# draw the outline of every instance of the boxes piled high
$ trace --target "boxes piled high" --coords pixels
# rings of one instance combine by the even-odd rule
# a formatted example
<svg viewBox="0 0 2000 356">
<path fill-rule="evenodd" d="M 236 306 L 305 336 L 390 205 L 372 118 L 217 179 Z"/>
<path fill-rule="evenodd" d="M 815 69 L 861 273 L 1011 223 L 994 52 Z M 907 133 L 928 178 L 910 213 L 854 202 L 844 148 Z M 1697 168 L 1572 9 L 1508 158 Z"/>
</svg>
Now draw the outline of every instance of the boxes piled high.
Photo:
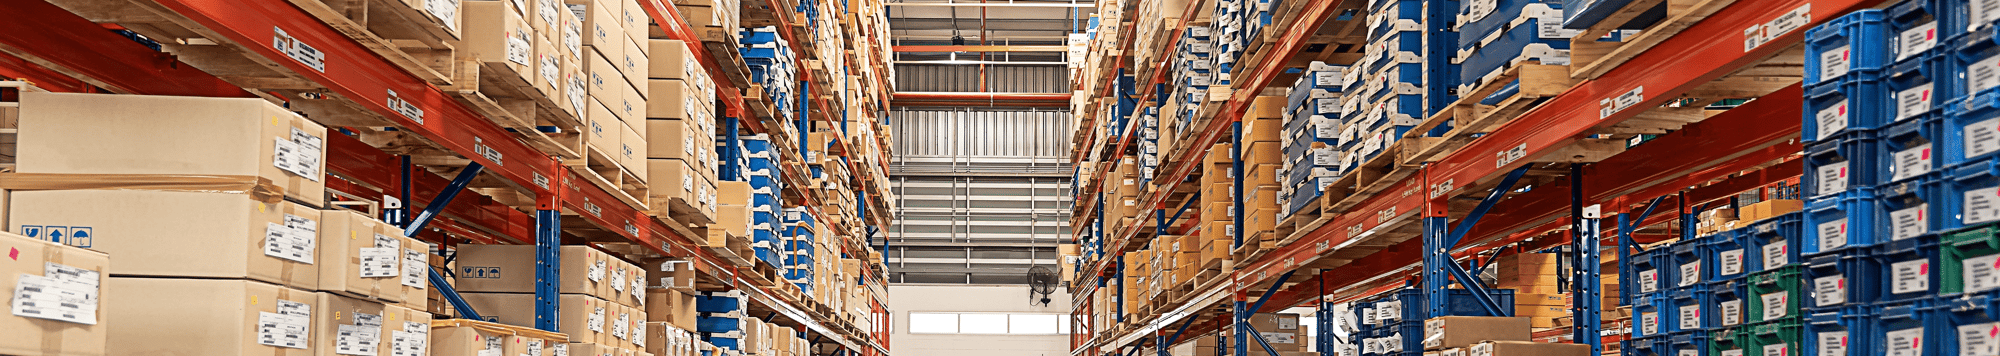
<svg viewBox="0 0 2000 356">
<path fill-rule="evenodd" d="M 652 48 L 645 33 L 646 15 L 637 2 L 608 0 L 563 0 L 567 8 L 581 23 L 576 55 L 582 87 L 565 93 L 577 109 L 584 125 L 586 147 L 582 159 L 570 163 L 596 174 L 593 181 L 608 191 L 629 193 L 639 206 L 647 205 L 649 186 L 649 129 L 645 120 L 649 115 L 649 70 L 655 66 L 648 59 Z"/>
<path fill-rule="evenodd" d="M 1260 249 L 1274 248 L 1282 236 L 1275 236 L 1275 229 L 1282 204 L 1278 198 L 1281 189 L 1279 175 L 1284 159 L 1282 140 L 1285 133 L 1282 119 L 1286 108 L 1286 98 L 1281 96 L 1259 96 L 1253 100 L 1249 112 L 1242 117 L 1242 146 L 1238 147 L 1243 169 L 1242 188 L 1244 246 Z"/>
<path fill-rule="evenodd" d="M 569 342 L 594 344 L 625 349 L 642 349 L 645 317 L 644 303 L 647 272 L 634 265 L 587 246 L 563 246 L 560 250 L 561 259 L 558 310 L 562 321 L 557 330 L 569 336 Z M 466 300 L 475 310 L 499 323 L 527 327 L 535 325 L 535 247 L 514 245 L 461 245 L 456 264 L 459 278 L 456 286 Z"/>
<path fill-rule="evenodd" d="M 1342 122 L 1342 78 L 1349 67 L 1329 65 L 1316 61 L 1309 64 L 1305 72 L 1289 90 L 1283 120 L 1284 133 L 1281 143 L 1284 155 L 1282 168 L 1279 172 L 1281 216 L 1286 218 L 1299 211 L 1317 211 L 1312 205 L 1329 185 L 1342 176 L 1339 167 L 1341 152 L 1338 148 L 1339 128 Z"/>
<path fill-rule="evenodd" d="M 0 250 L 12 251 L 19 254 L 0 265 L 0 285 L 15 286 L 9 289 L 10 314 L 0 317 L 0 335 L 10 335 L 0 339 L 0 354 L 33 355 L 107 355 L 107 322 L 102 284 L 109 269 L 109 257 L 103 253 L 40 240 L 10 233 L 0 233 Z"/>
<path fill-rule="evenodd" d="M 655 216 L 667 217 L 688 224 L 707 224 L 713 222 L 717 200 L 715 196 L 719 157 L 713 142 L 716 129 L 716 84 L 688 46 L 699 45 L 673 40 L 648 40 L 650 68 L 644 71 L 650 78 L 634 83 L 647 87 L 647 102 L 642 121 L 633 127 L 643 130 L 648 146 L 644 146 L 649 182 L 666 182 L 649 191 L 649 206 Z"/>
</svg>

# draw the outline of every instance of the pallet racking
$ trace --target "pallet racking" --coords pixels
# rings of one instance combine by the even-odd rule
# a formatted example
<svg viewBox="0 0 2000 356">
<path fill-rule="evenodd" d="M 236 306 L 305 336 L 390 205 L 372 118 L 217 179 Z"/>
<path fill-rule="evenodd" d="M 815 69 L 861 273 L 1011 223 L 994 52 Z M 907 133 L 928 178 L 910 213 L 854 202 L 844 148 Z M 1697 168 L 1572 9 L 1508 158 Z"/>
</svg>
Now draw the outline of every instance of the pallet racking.
<svg viewBox="0 0 2000 356">
<path fill-rule="evenodd" d="M 405 225 L 409 234 L 451 246 L 454 236 L 484 244 L 533 244 L 541 247 L 536 311 L 538 328 L 554 330 L 555 247 L 566 242 L 561 235 L 585 236 L 588 243 L 630 254 L 690 258 L 708 288 L 742 290 L 762 317 L 793 327 L 810 339 L 836 344 L 843 354 L 886 355 L 888 324 L 876 321 L 868 331 L 793 292 L 764 283 L 704 246 L 702 238 L 675 221 L 652 215 L 629 196 L 592 183 L 585 173 L 563 165 L 564 154 L 540 149 L 535 137 L 543 134 L 501 127 L 490 112 L 449 95 L 440 79 L 378 50 L 373 43 L 332 26 L 305 9 L 318 1 L 60 0 L 10 4 L 0 41 L 0 75 L 27 80 L 51 91 L 225 97 L 260 97 L 301 106 L 324 100 L 384 118 L 396 139 L 389 143 L 345 129 L 347 135 L 329 135 L 328 189 L 345 201 L 382 203 L 383 219 Z M 853 172 L 874 172 L 859 179 L 865 204 L 857 208 L 869 230 L 885 227 L 889 213 L 881 158 L 856 156 L 840 160 Z M 671 39 L 702 43 L 670 1 L 636 0 Z M 745 102 L 732 81 L 718 80 L 728 117 L 752 133 L 779 133 L 768 116 L 746 118 Z M 803 161 L 794 147 L 785 161 L 801 168 L 789 170 L 787 196 L 824 218 L 822 199 L 804 184 Z M 717 63 L 724 56 L 699 45 L 689 46 L 714 78 L 737 79 L 743 74 Z M 832 110 L 829 100 L 814 100 L 818 106 L 807 116 L 843 130 L 848 112 Z M 186 50 L 171 56 L 111 30 L 151 35 Z M 431 279 L 464 317 L 478 318 L 433 268 Z M 863 144 L 886 156 L 886 143 L 878 138 L 867 142 L 835 142 L 834 154 L 845 156 Z M 392 154 L 385 148 L 399 145 L 431 146 L 443 151 L 431 157 Z M 869 259 L 874 253 L 866 243 L 847 238 L 838 249 L 856 258 Z M 865 267 L 859 285 L 883 295 L 881 275 Z M 881 299 L 866 301 L 874 319 L 885 321 L 886 303 Z M 886 90 L 861 108 L 878 113 L 887 101 Z M 247 68 L 226 73 L 204 72 L 196 67 L 221 68 L 222 62 Z M 456 172 L 450 181 L 415 169 Z M 887 89 L 885 72 L 870 79 Z M 778 22 L 803 34 L 813 29 L 792 27 L 779 17 Z M 862 43 L 877 44 L 872 31 Z M 534 214 L 520 212 L 523 206 L 533 206 Z M 842 231 L 868 231 L 841 225 Z"/>
<path fill-rule="evenodd" d="M 1633 229 L 1688 217 L 1691 206 L 1800 175 L 1798 122 L 1765 119 L 1798 117 L 1802 105 L 1796 80 L 1767 83 L 1761 77 L 1778 77 L 1798 62 L 1805 29 L 1880 1 L 1829 0 L 1733 1 L 1675 2 L 1667 20 L 1620 47 L 1604 48 L 1599 57 L 1571 67 L 1576 83 L 1536 107 L 1496 123 L 1492 130 L 1424 160 L 1387 162 L 1382 175 L 1350 192 L 1327 192 L 1320 217 L 1280 240 L 1272 250 L 1255 252 L 1226 271 L 1219 282 L 1198 281 L 1197 290 L 1169 303 L 1166 310 L 1116 325 L 1092 325 L 1091 295 L 1122 280 L 1112 257 L 1082 266 L 1085 280 L 1074 286 L 1074 329 L 1112 332 L 1079 333 L 1071 339 L 1075 355 L 1132 354 L 1150 343 L 1162 353 L 1183 335 L 1196 335 L 1228 327 L 1251 336 L 1243 321 L 1250 313 L 1275 311 L 1304 304 L 1328 306 L 1402 287 L 1416 273 L 1426 295 L 1437 295 L 1453 282 L 1481 291 L 1480 283 L 1469 283 L 1465 261 L 1484 261 L 1503 247 L 1520 246 L 1529 250 L 1567 244 L 1594 260 L 1599 245 L 1613 247 L 1623 262 L 1637 245 Z M 1221 141 L 1247 108 L 1321 25 L 1358 1 L 1294 1 L 1297 11 L 1272 21 L 1290 25 L 1272 42 L 1245 55 L 1254 71 L 1236 79 L 1225 105 L 1196 119 L 1209 121 L 1155 179 L 1162 187 L 1141 197 L 1141 213 L 1131 225 L 1090 221 L 1100 208 L 1095 186 L 1080 186 L 1075 219 L 1080 241 L 1101 233 L 1095 249 L 1101 257 L 1135 249 L 1162 231 L 1179 231 L 1166 216 L 1180 217 L 1177 188 L 1206 148 Z M 1114 136 L 1082 138 L 1074 156 L 1080 167 L 1123 155 L 1132 140 L 1130 130 Z M 1704 120 L 1695 104 L 1693 112 L 1662 107 L 1689 98 L 1760 98 Z M 1657 132 L 1662 120 L 1679 129 L 1631 149 L 1590 137 L 1600 133 Z M 1599 346 L 1598 306 L 1579 303 L 1574 337 Z M 1659 2 L 1636 1 L 1618 15 L 1627 18 Z M 1537 187 L 1569 188 L 1511 192 L 1524 179 L 1542 182 Z M 1102 85 L 1100 97 L 1127 97 L 1120 85 Z M 1253 344 L 1233 339 L 1230 354 L 1245 355 Z M 1587 269 L 1572 280 L 1596 280 L 1598 272 Z M 1403 142 L 1428 143 L 1418 129 Z M 1138 97 L 1145 100 L 1155 85 L 1140 84 Z M 1161 82 L 1100 75 L 1104 80 Z M 1593 38 L 1610 30 L 1595 29 L 1578 38 Z M 1084 117 L 1085 124 L 1119 118 Z M 1440 304 L 1432 304 L 1431 315 L 1444 315 Z M 1536 239 L 1554 231 L 1565 231 L 1552 239 Z M 1490 210 L 1505 197 L 1505 211 Z M 1114 73 L 1127 64 L 1113 58 Z M 1593 163 L 1589 166 L 1561 167 L 1566 163 Z M 1096 166 L 1093 178 L 1110 170 Z M 1078 83 L 1086 90 L 1102 84 Z M 1612 242 L 1583 243 L 1603 237 Z M 1114 48 L 1112 56 L 1130 56 Z"/>
</svg>

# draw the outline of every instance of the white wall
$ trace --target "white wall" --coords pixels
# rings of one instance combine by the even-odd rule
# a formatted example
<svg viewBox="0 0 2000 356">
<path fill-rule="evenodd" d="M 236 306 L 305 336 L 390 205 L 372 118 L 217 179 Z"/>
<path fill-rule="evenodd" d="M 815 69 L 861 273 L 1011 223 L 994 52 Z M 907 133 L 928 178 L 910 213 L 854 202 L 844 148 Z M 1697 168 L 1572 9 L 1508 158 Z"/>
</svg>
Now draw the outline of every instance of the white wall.
<svg viewBox="0 0 2000 356">
<path fill-rule="evenodd" d="M 911 334 L 908 329 L 910 312 L 1013 312 L 1066 314 L 1070 313 L 1069 296 L 1061 290 L 1050 297 L 1053 301 L 1049 306 L 1030 305 L 1027 286 L 956 286 L 890 285 L 888 305 L 892 307 L 894 333 L 891 337 L 891 354 L 897 356 L 934 356 L 938 355 L 971 356 L 1069 356 L 1069 340 L 1067 335 L 979 335 L 957 334 Z"/>
</svg>

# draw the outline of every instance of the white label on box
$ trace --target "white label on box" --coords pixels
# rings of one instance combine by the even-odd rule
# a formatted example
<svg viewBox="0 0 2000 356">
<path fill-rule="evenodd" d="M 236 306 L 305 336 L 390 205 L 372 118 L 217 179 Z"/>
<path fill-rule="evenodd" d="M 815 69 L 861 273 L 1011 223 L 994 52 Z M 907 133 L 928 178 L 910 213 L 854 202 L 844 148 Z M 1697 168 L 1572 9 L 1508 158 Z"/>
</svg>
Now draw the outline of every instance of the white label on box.
<svg viewBox="0 0 2000 356">
<path fill-rule="evenodd" d="M 1832 276 L 1822 277 L 1814 279 L 1814 297 L 1818 306 L 1823 307 L 1844 304 L 1846 301 L 1846 288 L 1845 284 L 1846 280 L 1843 276 Z"/>
<path fill-rule="evenodd" d="M 1897 92 L 1895 100 L 1897 107 L 1896 121 L 1907 119 L 1931 110 L 1933 106 L 1932 92 L 1933 84 L 1927 83 Z"/>
<path fill-rule="evenodd" d="M 1962 262 L 1964 292 L 1969 293 L 1980 292 L 2000 288 L 2000 254 L 1966 258 Z"/>
<path fill-rule="evenodd" d="M 1960 355 L 1991 355 L 2000 354 L 2000 343 L 1996 343 L 1996 338 L 2000 338 L 2000 323 L 1982 323 L 1959 326 L 1957 331 Z"/>
<path fill-rule="evenodd" d="M 1964 127 L 1965 157 L 1972 157 L 1992 153 L 2000 149 L 2000 117 L 1970 124 Z"/>
<path fill-rule="evenodd" d="M 1701 281 L 1700 271 L 1701 263 L 1699 260 L 1680 265 L 1680 278 L 1678 282 L 1678 286 L 1691 286 Z"/>
<path fill-rule="evenodd" d="M 1849 161 L 1841 161 L 1820 166 L 1816 168 L 1817 187 L 1816 195 L 1826 195 L 1837 194 L 1846 191 L 1848 187 L 1848 175 Z"/>
<path fill-rule="evenodd" d="M 334 353 L 341 355 L 377 355 L 376 349 L 379 344 L 379 325 L 373 327 L 358 325 L 338 325 L 335 337 Z"/>
<path fill-rule="evenodd" d="M 436 18 L 448 29 L 454 32 L 458 31 L 459 23 L 457 15 L 460 5 L 458 0 L 426 0 L 425 7 L 430 15 Z"/>
<path fill-rule="evenodd" d="M 525 33 L 517 33 L 507 36 L 506 41 L 506 59 L 510 62 L 520 65 L 526 66 L 531 65 L 530 60 L 532 49 L 532 45 L 525 38 Z"/>
<path fill-rule="evenodd" d="M 1843 356 L 1847 354 L 1848 331 L 1822 331 L 1817 334 L 1818 355 L 1823 356 Z"/>
<path fill-rule="evenodd" d="M 427 251 L 416 249 L 405 249 L 402 265 L 403 272 L 402 285 L 413 287 L 417 289 L 427 289 L 428 283 L 428 262 L 425 258 Z"/>
<path fill-rule="evenodd" d="M 610 283 L 614 290 L 618 292 L 622 292 L 625 290 L 626 280 L 626 271 L 622 269 L 616 269 L 611 274 L 611 281 Z"/>
<path fill-rule="evenodd" d="M 1659 321 L 1656 313 L 1640 313 L 1641 334 L 1645 336 L 1655 335 L 1659 334 Z"/>
<path fill-rule="evenodd" d="M 1700 328 L 1700 310 L 1701 306 L 1698 304 L 1693 304 L 1689 305 L 1684 305 L 1679 307 L 1679 327 L 1684 330 L 1695 329 Z"/>
<path fill-rule="evenodd" d="M 1680 349 L 1676 354 L 1676 356 L 1699 356 L 1699 351 L 1692 349 Z"/>
<path fill-rule="evenodd" d="M 1297 343 L 1295 333 L 1283 332 L 1260 332 L 1266 341 L 1272 344 L 1292 344 Z"/>
<path fill-rule="evenodd" d="M 1927 204 L 1919 204 L 1913 207 L 1890 212 L 1890 218 L 1892 222 L 1892 240 L 1900 240 L 1913 238 L 1928 232 L 1929 221 L 1928 223 Z"/>
<path fill-rule="evenodd" d="M 632 323 L 632 329 L 630 333 L 633 337 L 628 338 L 634 345 L 642 347 L 646 346 L 645 341 L 648 337 L 643 337 L 646 333 L 645 322 Z"/>
<path fill-rule="evenodd" d="M 10 307 L 12 315 L 23 317 L 54 320 L 90 325 L 97 325 L 97 299 L 98 287 L 96 278 L 90 278 L 88 283 L 76 280 L 21 274 L 14 289 Z"/>
<path fill-rule="evenodd" d="M 543 356 L 543 341 L 539 340 L 532 340 L 528 342 L 527 341 L 525 349 L 526 353 L 522 354 L 524 356 Z"/>
<path fill-rule="evenodd" d="M 1900 180 L 1930 173 L 1933 169 L 1931 161 L 1931 144 L 1927 143 L 1893 153 L 1895 169 L 1892 175 L 1892 180 Z"/>
<path fill-rule="evenodd" d="M 1847 220 L 1844 216 L 1843 218 L 1830 222 L 1822 223 L 1818 226 L 1820 238 L 1818 242 L 1820 251 L 1824 252 L 1843 247 L 1847 245 Z"/>
<path fill-rule="evenodd" d="M 1975 61 L 1967 66 L 1965 75 L 1969 85 L 1970 92 L 1975 93 L 2000 86 L 2000 56 L 1992 56 Z M 1975 0 L 1974 3 L 1989 2 L 2000 3 L 2000 1 L 1986 0 Z"/>
<path fill-rule="evenodd" d="M 560 84 L 560 73 L 559 58 L 554 55 L 541 55 L 539 57 L 541 62 L 539 72 L 542 77 L 550 86 L 554 86 Z"/>
<path fill-rule="evenodd" d="M 1743 301 L 1739 298 L 1734 300 L 1724 301 L 1718 303 L 1718 307 L 1720 315 L 1720 323 L 1725 326 L 1741 324 L 1741 315 Z"/>
<path fill-rule="evenodd" d="M 311 306 L 301 303 L 285 300 L 278 300 L 277 313 L 265 312 L 260 312 L 258 326 L 258 344 L 279 347 L 299 349 L 306 349 L 309 344 L 310 330 Z"/>
<path fill-rule="evenodd" d="M 1762 262 L 1765 270 L 1772 270 L 1790 263 L 1790 253 L 1788 244 L 1786 240 L 1780 238 L 1767 244 L 1762 247 Z"/>
<path fill-rule="evenodd" d="M 1658 291 L 1658 275 L 1656 270 L 1650 269 L 1638 271 L 1639 291 L 1643 293 L 1650 293 Z"/>
<path fill-rule="evenodd" d="M 427 334 L 423 333 L 416 333 L 408 331 L 397 330 L 391 332 L 391 356 L 420 356 L 429 355 L 427 348 L 428 338 Z"/>
<path fill-rule="evenodd" d="M 290 228 L 278 223 L 267 223 L 267 229 L 265 233 L 264 253 L 268 256 L 309 264 L 313 263 L 312 247 L 306 245 L 307 242 L 297 241 Z"/>
<path fill-rule="evenodd" d="M 1788 344 L 1778 343 L 1779 344 L 1766 345 L 1762 347 L 1763 351 L 1763 356 L 1788 356 Z"/>
<path fill-rule="evenodd" d="M 607 265 L 605 261 L 598 261 L 595 263 L 587 266 L 587 277 L 590 281 L 597 282 L 602 282 L 605 276 Z"/>
<path fill-rule="evenodd" d="M 368 248 L 359 248 L 358 255 L 360 261 L 359 266 L 359 275 L 363 278 L 381 278 L 398 276 L 401 272 L 397 266 L 402 257 L 400 249 L 392 247 L 372 247 Z"/>
<path fill-rule="evenodd" d="M 1819 56 L 1821 61 L 1820 69 L 1821 81 L 1829 81 L 1834 78 L 1846 74 L 1850 71 L 1850 60 L 1851 50 L 1850 46 L 1843 46 L 1822 52 Z"/>
<path fill-rule="evenodd" d="M 323 150 L 322 138 L 310 134 L 298 128 L 292 128 L 291 140 L 296 145 L 293 154 L 297 155 L 291 160 L 292 166 L 289 170 L 293 173 L 315 182 L 320 181 L 321 158 Z"/>
<path fill-rule="evenodd" d="M 1920 356 L 1925 354 L 1923 352 L 1924 346 L 1922 342 L 1924 327 L 1913 328 L 1886 332 L 1884 340 L 1888 356 Z"/>
<path fill-rule="evenodd" d="M 273 160 L 271 165 L 284 171 L 296 173 L 298 164 L 296 160 L 300 158 L 299 151 L 301 149 L 297 143 L 286 138 L 274 138 Z"/>
<path fill-rule="evenodd" d="M 1899 36 L 1900 40 L 1897 49 L 1897 60 L 1907 59 L 1923 51 L 1929 50 L 1937 45 L 1937 22 L 1933 21 L 1903 31 Z"/>
<path fill-rule="evenodd" d="M 1892 294 L 1900 294 L 1929 291 L 1928 281 L 1930 272 L 1927 259 L 1910 260 L 1892 264 Z"/>
<path fill-rule="evenodd" d="M 1848 108 L 1850 104 L 1849 100 L 1844 100 L 1833 106 L 1818 111 L 1817 116 L 1818 129 L 1817 130 L 1817 137 L 1821 139 L 1826 139 L 1831 137 L 1840 131 L 1846 129 L 1849 125 L 1849 115 Z"/>
<path fill-rule="evenodd" d="M 1740 349 L 1732 349 L 1728 350 L 1723 350 L 1720 356 L 1744 356 L 1744 351 Z"/>
<path fill-rule="evenodd" d="M 619 339 L 626 339 L 628 328 L 630 324 L 630 314 L 628 313 L 621 312 L 613 325 L 613 336 Z"/>
<path fill-rule="evenodd" d="M 605 319 L 606 313 L 605 308 L 600 306 L 595 308 L 587 317 L 586 322 L 588 330 L 596 332 L 604 332 L 603 324 L 605 323 Z"/>
<path fill-rule="evenodd" d="M 1964 204 L 1963 223 L 1968 225 L 1992 221 L 2000 220 L 2000 187 L 1986 187 L 1988 188 L 1972 189 L 1963 192 Z"/>
<path fill-rule="evenodd" d="M 1761 320 L 1767 321 L 1779 319 L 1789 314 L 1788 301 L 1789 296 L 1787 292 L 1780 292 L 1776 293 L 1771 293 L 1760 296 L 1762 303 L 1762 311 Z"/>
<path fill-rule="evenodd" d="M 1726 275 L 1730 275 L 1739 274 L 1744 272 L 1744 263 L 1743 258 L 1744 250 L 1740 249 L 1734 249 L 1732 250 L 1722 251 L 1718 253 L 1718 262 L 1719 274 Z"/>
</svg>

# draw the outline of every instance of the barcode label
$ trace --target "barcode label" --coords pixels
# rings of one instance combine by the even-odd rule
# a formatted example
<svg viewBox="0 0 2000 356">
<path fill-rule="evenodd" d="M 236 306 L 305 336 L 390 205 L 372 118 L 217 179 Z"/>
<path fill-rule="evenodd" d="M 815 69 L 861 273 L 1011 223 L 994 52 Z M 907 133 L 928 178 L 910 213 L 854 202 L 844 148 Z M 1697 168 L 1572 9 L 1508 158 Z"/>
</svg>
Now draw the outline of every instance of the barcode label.
<svg viewBox="0 0 2000 356">
<path fill-rule="evenodd" d="M 397 267 L 402 257 L 400 248 L 390 247 L 370 247 L 368 248 L 360 248 L 358 252 L 359 263 L 357 267 L 362 278 L 377 278 L 394 277 L 403 272 Z"/>
</svg>

